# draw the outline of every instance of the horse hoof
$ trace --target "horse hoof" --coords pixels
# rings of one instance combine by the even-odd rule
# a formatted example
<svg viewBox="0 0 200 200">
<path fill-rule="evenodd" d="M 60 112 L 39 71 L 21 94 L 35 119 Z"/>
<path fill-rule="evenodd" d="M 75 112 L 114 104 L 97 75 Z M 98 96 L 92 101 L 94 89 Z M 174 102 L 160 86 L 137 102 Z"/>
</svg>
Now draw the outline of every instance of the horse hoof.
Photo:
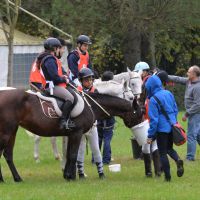
<svg viewBox="0 0 200 200">
<path fill-rule="evenodd" d="M 68 181 L 75 181 L 76 179 L 77 178 L 73 178 L 69 175 L 64 175 L 66 174 L 63 175 L 64 179 L 66 179 Z"/>
<path fill-rule="evenodd" d="M 14 181 L 18 183 L 24 181 L 19 177 L 17 178 L 15 178 Z"/>
<path fill-rule="evenodd" d="M 55 160 L 62 161 L 62 159 L 60 155 L 56 155 L 55 158 Z"/>
<path fill-rule="evenodd" d="M 0 179 L 0 183 L 4 183 L 4 180 L 2 179 Z"/>
</svg>

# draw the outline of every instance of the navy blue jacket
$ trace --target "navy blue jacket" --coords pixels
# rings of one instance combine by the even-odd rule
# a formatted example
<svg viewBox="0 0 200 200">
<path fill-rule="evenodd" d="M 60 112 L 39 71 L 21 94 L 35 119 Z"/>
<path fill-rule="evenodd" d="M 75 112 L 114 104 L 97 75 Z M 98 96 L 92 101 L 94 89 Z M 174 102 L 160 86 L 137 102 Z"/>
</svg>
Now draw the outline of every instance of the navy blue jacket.
<svg viewBox="0 0 200 200">
<path fill-rule="evenodd" d="M 58 74 L 58 68 L 56 60 L 53 56 L 48 58 L 47 58 L 42 65 L 42 69 L 44 76 L 47 81 L 53 81 L 54 85 L 58 85 L 60 83 L 66 83 L 66 81 L 64 77 L 60 77 Z"/>
</svg>

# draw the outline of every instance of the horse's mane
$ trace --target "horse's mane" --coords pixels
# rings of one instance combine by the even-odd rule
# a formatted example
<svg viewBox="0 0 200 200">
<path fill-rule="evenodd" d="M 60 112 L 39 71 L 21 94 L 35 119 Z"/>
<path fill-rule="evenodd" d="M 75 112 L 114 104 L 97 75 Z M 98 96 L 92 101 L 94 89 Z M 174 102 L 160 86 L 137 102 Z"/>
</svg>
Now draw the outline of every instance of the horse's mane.
<svg viewBox="0 0 200 200">
<path fill-rule="evenodd" d="M 104 104 L 105 103 L 109 103 L 109 102 L 113 104 L 116 104 L 120 106 L 121 105 L 127 105 L 125 106 L 130 107 L 131 105 L 131 103 L 127 100 L 114 96 L 108 95 L 108 94 L 92 93 L 88 93 L 90 96 L 96 100 L 96 99 L 98 100 L 102 100 L 100 101 Z"/>
</svg>

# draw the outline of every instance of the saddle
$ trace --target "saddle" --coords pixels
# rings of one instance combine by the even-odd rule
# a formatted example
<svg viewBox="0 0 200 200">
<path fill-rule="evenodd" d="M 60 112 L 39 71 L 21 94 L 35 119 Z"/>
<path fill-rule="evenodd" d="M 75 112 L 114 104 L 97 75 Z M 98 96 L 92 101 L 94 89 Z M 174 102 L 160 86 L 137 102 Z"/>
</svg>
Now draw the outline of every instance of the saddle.
<svg viewBox="0 0 200 200">
<path fill-rule="evenodd" d="M 62 114 L 62 107 L 65 101 L 57 97 L 51 95 L 51 96 L 46 94 L 42 94 L 39 92 L 35 92 L 31 90 L 26 91 L 26 92 L 37 96 L 40 102 L 41 107 L 44 114 L 46 116 L 50 118 L 59 118 Z M 77 98 L 75 98 L 74 107 L 71 112 L 70 116 L 72 117 L 70 118 L 74 118 L 80 115 L 82 112 L 84 108 L 84 101 L 82 97 L 77 93 L 75 93 Z"/>
</svg>

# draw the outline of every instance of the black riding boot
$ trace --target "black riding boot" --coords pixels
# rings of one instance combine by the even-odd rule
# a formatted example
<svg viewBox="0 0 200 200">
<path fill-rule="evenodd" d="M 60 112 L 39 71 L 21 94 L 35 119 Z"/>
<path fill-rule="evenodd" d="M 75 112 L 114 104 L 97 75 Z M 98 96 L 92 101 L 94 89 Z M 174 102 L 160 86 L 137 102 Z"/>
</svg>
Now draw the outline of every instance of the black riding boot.
<svg viewBox="0 0 200 200">
<path fill-rule="evenodd" d="M 161 166 L 159 152 L 160 151 L 156 150 L 152 153 L 153 162 L 154 166 L 155 176 L 160 177 L 161 175 Z"/>
<path fill-rule="evenodd" d="M 139 145 L 137 141 L 135 140 L 137 139 L 131 139 L 132 146 L 133 158 L 136 159 L 142 159 L 143 155 L 142 154 L 142 147 L 140 146 Z"/>
<path fill-rule="evenodd" d="M 68 100 L 68 101 L 65 102 L 63 108 L 62 114 L 60 122 L 60 128 L 63 129 L 70 129 L 75 127 L 75 123 L 74 122 L 70 120 L 69 115 L 70 117 L 70 113 L 73 107 L 73 106 L 72 102 Z"/>
<path fill-rule="evenodd" d="M 150 154 L 147 154 L 143 153 L 144 161 L 145 169 L 145 173 L 146 177 L 152 177 L 151 162 L 151 158 Z"/>
</svg>

